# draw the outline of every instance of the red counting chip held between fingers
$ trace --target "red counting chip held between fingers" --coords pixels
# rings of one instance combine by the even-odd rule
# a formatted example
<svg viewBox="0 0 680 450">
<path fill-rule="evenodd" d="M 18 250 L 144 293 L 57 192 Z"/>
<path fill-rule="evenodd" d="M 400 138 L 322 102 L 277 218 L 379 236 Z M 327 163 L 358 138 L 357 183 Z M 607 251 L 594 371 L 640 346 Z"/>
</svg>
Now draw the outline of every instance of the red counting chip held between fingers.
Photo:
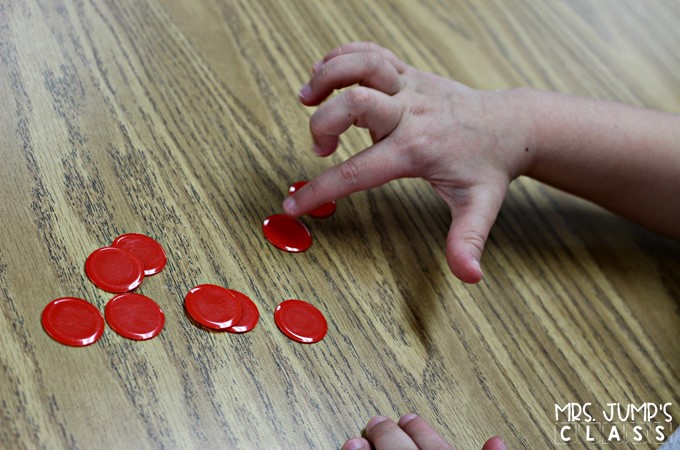
<svg viewBox="0 0 680 450">
<path fill-rule="evenodd" d="M 144 277 L 144 272 L 143 265 L 139 258 L 128 251 L 121 248 L 111 247 L 104 247 L 94 251 L 87 259 L 85 265 L 85 270 L 87 275 L 94 284 L 103 290 L 114 293 L 122 293 L 132 291 L 140 285 Z"/>
<path fill-rule="evenodd" d="M 239 320 L 233 325 L 231 327 L 225 328 L 225 331 L 233 333 L 244 333 L 252 330 L 257 324 L 259 320 L 259 310 L 253 301 L 243 293 L 230 289 L 228 289 L 235 297 L 241 306 L 242 314 Z"/>
<path fill-rule="evenodd" d="M 278 248 L 293 253 L 302 252 L 310 248 L 312 244 L 312 237 L 308 228 L 301 222 L 297 218 L 282 214 L 276 214 L 267 217 L 263 223 L 262 229 L 265 236 L 268 241 Z"/>
<path fill-rule="evenodd" d="M 284 301 L 277 306 L 274 315 L 275 321 L 280 330 L 291 339 L 303 343 L 314 343 L 320 341 L 326 335 L 328 328 L 326 320 L 322 313 L 314 306 L 304 301 L 292 299 Z"/>
<path fill-rule="evenodd" d="M 236 324 L 242 315 L 242 307 L 234 294 L 229 290 L 220 286 L 209 284 L 202 284 L 191 289 L 185 298 L 185 307 L 189 315 L 197 322 L 211 329 L 222 330 L 226 329 Z"/>
<path fill-rule="evenodd" d="M 326 203 L 315 209 L 307 213 L 310 216 L 317 218 L 326 218 L 332 216 L 335 212 L 337 207 L 335 201 Z M 292 184 L 289 188 L 289 195 L 293 194 L 303 186 L 309 182 L 305 181 L 299 181 Z"/>
<path fill-rule="evenodd" d="M 112 247 L 121 248 L 128 251 L 138 257 L 142 262 L 145 276 L 150 276 L 156 274 L 162 270 L 168 261 L 164 250 L 160 243 L 149 237 L 138 233 L 127 233 L 116 238 L 111 245 Z"/>
<path fill-rule="evenodd" d="M 72 297 L 64 297 L 52 301 L 44 308 L 41 318 L 41 322 L 46 333 L 55 340 L 65 345 L 82 347 L 94 343 L 102 336 L 105 326 L 104 319 L 97 308 L 83 299 Z"/>
<path fill-rule="evenodd" d="M 134 293 L 125 293 L 112 298 L 107 304 L 105 308 L 105 318 L 110 327 L 120 335 L 129 339 L 136 340 L 148 340 L 158 335 L 161 331 L 165 323 L 165 317 L 163 312 L 159 306 L 151 299 L 143 295 Z"/>
</svg>

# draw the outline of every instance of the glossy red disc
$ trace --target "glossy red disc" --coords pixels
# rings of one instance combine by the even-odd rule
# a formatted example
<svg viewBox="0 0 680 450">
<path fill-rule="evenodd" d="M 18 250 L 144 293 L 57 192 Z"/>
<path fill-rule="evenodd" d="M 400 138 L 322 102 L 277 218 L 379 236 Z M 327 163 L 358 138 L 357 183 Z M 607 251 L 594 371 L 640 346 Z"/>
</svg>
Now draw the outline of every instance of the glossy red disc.
<svg viewBox="0 0 680 450">
<path fill-rule="evenodd" d="M 121 248 L 130 252 L 139 258 L 142 262 L 144 269 L 144 275 L 147 276 L 153 275 L 161 271 L 167 263 L 167 258 L 163 248 L 157 241 L 145 235 L 134 233 L 127 233 L 116 238 L 111 245 L 113 247 Z"/>
<path fill-rule="evenodd" d="M 105 315 L 106 321 L 112 329 L 122 336 L 134 340 L 148 340 L 158 335 L 163 328 L 165 321 L 165 317 L 163 312 L 159 306 L 151 299 L 143 295 L 134 293 L 124 293 L 116 296 L 109 301 L 105 308 Z"/>
<path fill-rule="evenodd" d="M 104 320 L 98 309 L 90 303 L 80 298 L 66 297 L 53 300 L 44 308 L 41 318 L 42 325 L 49 336 L 60 343 L 71 346 L 86 346 L 95 342 L 102 336 L 105 326 Z"/>
<path fill-rule="evenodd" d="M 320 218 L 326 218 L 332 216 L 335 212 L 337 207 L 336 202 L 332 202 L 326 203 L 315 209 L 307 213 L 309 215 L 313 217 Z M 299 181 L 292 184 L 289 188 L 289 195 L 293 194 L 303 186 L 309 182 L 305 181 Z"/>
<path fill-rule="evenodd" d="M 252 330 L 257 324 L 259 320 L 259 310 L 253 301 L 243 293 L 230 289 L 228 289 L 235 297 L 241 306 L 242 312 L 240 319 L 233 325 L 224 330 L 233 333 L 244 333 Z"/>
<path fill-rule="evenodd" d="M 310 248 L 312 244 L 312 237 L 310 231 L 304 224 L 294 217 L 282 214 L 276 214 L 266 218 L 263 224 L 263 231 L 267 240 L 275 246 L 283 250 L 290 252 L 302 252 Z"/>
<path fill-rule="evenodd" d="M 286 300 L 278 305 L 274 314 L 275 321 L 280 330 L 291 339 L 303 343 L 314 343 L 320 341 L 326 335 L 328 328 L 326 320 L 322 313 L 314 306 L 306 302 L 299 300 Z"/>
<path fill-rule="evenodd" d="M 94 284 L 103 290 L 114 293 L 122 293 L 132 291 L 140 285 L 144 277 L 144 272 L 143 265 L 139 258 L 128 251 L 121 248 L 111 247 L 104 247 L 94 251 L 87 259 L 85 265 L 85 270 L 87 275 Z"/>
<path fill-rule="evenodd" d="M 235 295 L 229 290 L 220 286 L 209 284 L 205 284 L 194 287 L 185 298 L 185 307 L 190 316 L 199 323 L 209 328 L 223 330 L 236 324 L 242 315 L 242 309 L 240 304 Z"/>
</svg>

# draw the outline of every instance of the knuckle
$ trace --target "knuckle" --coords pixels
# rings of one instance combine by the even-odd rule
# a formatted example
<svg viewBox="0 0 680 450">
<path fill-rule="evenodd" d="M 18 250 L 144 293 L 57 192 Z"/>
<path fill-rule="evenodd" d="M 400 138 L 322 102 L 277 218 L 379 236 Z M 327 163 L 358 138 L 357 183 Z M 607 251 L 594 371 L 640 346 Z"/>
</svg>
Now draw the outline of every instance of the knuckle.
<svg viewBox="0 0 680 450">
<path fill-rule="evenodd" d="M 474 247 L 479 253 L 481 255 L 483 251 L 485 244 L 486 240 L 484 236 L 483 236 L 478 232 L 474 230 L 470 230 L 463 233 L 460 237 L 462 241 Z"/>
<path fill-rule="evenodd" d="M 357 87 L 346 92 L 346 100 L 349 106 L 370 106 L 373 101 L 373 96 L 370 90 L 365 88 Z"/>
<path fill-rule="evenodd" d="M 313 80 L 318 84 L 322 83 L 332 75 L 335 63 L 333 59 L 320 66 L 313 76 Z"/>
<path fill-rule="evenodd" d="M 390 60 L 394 55 L 391 51 L 383 47 L 378 47 L 376 52 L 380 55 L 381 59 Z"/>
<path fill-rule="evenodd" d="M 398 159 L 403 161 L 404 170 L 408 176 L 425 174 L 432 164 L 436 162 L 436 158 L 433 157 L 431 150 L 434 144 L 431 138 L 423 134 L 409 135 L 407 136 L 399 135 L 395 136 L 393 141 L 395 153 L 398 155 Z"/>
<path fill-rule="evenodd" d="M 319 194 L 320 187 L 319 183 L 317 179 L 314 179 L 306 184 L 304 187 L 308 198 L 316 198 Z"/>
<path fill-rule="evenodd" d="M 353 43 L 347 43 L 341 45 L 335 49 L 339 55 L 350 53 L 353 45 Z"/>
<path fill-rule="evenodd" d="M 338 75 L 342 73 L 342 67 L 347 63 L 341 58 L 336 57 L 327 61 L 319 67 L 313 76 L 312 81 L 316 87 L 324 89 L 325 88 L 331 87 Z"/>
<path fill-rule="evenodd" d="M 374 51 L 378 52 L 386 50 L 383 47 L 378 44 L 374 42 L 368 42 L 368 43 L 367 47 L 369 51 Z"/>
<path fill-rule="evenodd" d="M 360 178 L 361 174 L 361 170 L 359 166 L 354 159 L 349 159 L 342 163 L 339 167 L 339 171 L 341 179 L 346 183 L 351 184 L 356 184 Z"/>
<path fill-rule="evenodd" d="M 368 52 L 364 54 L 364 63 L 366 68 L 369 72 L 373 72 L 379 68 L 383 61 L 383 55 L 379 52 Z"/>
</svg>

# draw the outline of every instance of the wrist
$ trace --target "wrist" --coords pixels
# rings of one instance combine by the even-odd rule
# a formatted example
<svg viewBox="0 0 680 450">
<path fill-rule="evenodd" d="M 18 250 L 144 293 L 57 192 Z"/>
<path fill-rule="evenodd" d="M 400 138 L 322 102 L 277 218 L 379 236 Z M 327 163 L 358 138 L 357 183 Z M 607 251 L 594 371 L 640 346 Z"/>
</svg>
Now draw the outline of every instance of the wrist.
<svg viewBox="0 0 680 450">
<path fill-rule="evenodd" d="M 499 114 L 491 119 L 499 131 L 499 142 L 503 142 L 505 157 L 508 165 L 507 169 L 511 179 L 530 173 L 540 155 L 539 122 L 540 115 L 536 106 L 538 96 L 542 93 L 533 89 L 523 87 L 497 91 L 493 92 L 500 100 L 497 110 Z"/>
</svg>

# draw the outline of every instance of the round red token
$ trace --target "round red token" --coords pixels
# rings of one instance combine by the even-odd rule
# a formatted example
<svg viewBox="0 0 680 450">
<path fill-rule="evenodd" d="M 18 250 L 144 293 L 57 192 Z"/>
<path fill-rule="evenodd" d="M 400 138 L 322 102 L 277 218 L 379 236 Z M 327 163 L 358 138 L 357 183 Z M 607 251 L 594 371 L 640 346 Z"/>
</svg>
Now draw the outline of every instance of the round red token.
<svg viewBox="0 0 680 450">
<path fill-rule="evenodd" d="M 280 330 L 291 339 L 303 343 L 314 343 L 320 341 L 326 335 L 328 328 L 326 320 L 322 313 L 314 306 L 306 302 L 299 300 L 286 300 L 278 305 L 274 314 L 275 321 Z"/>
<path fill-rule="evenodd" d="M 119 334 L 124 337 L 135 340 L 145 340 L 150 339 L 158 335 L 161 331 L 165 322 L 165 317 L 163 312 L 159 306 L 151 299 L 143 295 L 134 293 L 124 293 L 116 296 L 109 301 L 105 308 L 105 314 L 106 320 L 110 327 Z"/>
<path fill-rule="evenodd" d="M 244 333 L 250 331 L 255 327 L 259 320 L 259 310 L 253 301 L 243 293 L 230 289 L 228 289 L 235 297 L 241 306 L 242 314 L 239 320 L 233 325 L 225 329 L 227 331 L 233 333 Z"/>
<path fill-rule="evenodd" d="M 89 345 L 95 342 L 102 336 L 105 326 L 104 319 L 97 308 L 83 299 L 71 297 L 55 299 L 44 308 L 41 318 L 42 326 L 50 337 L 59 342 L 66 345 L 80 347 Z"/>
<path fill-rule="evenodd" d="M 103 290 L 114 293 L 122 293 L 132 291 L 140 285 L 144 277 L 144 272 L 143 265 L 139 258 L 128 251 L 121 248 L 113 247 L 104 247 L 94 251 L 87 259 L 85 265 L 85 270 L 87 275 L 94 284 Z"/>
<path fill-rule="evenodd" d="M 185 307 L 190 316 L 199 323 L 209 328 L 222 330 L 235 325 L 242 315 L 242 309 L 240 304 L 235 295 L 229 290 L 220 286 L 209 284 L 205 284 L 194 287 L 185 298 Z"/>
<path fill-rule="evenodd" d="M 335 213 L 336 209 L 336 202 L 334 201 L 332 202 L 326 203 L 315 209 L 307 213 L 309 215 L 316 218 L 326 218 L 331 216 Z M 289 195 L 293 194 L 303 186 L 309 182 L 305 181 L 299 181 L 292 184 L 289 188 Z"/>
<path fill-rule="evenodd" d="M 145 235 L 134 233 L 127 233 L 116 238 L 111 245 L 113 247 L 121 248 L 130 252 L 139 258 L 142 262 L 144 269 L 144 275 L 147 276 L 153 275 L 161 271 L 167 263 L 167 258 L 163 248 L 157 241 Z"/>
<path fill-rule="evenodd" d="M 264 234 L 267 240 L 275 246 L 283 250 L 290 252 L 302 252 L 310 248 L 312 244 L 312 237 L 310 231 L 304 224 L 294 217 L 282 214 L 276 214 L 266 218 L 262 226 Z"/>
</svg>

